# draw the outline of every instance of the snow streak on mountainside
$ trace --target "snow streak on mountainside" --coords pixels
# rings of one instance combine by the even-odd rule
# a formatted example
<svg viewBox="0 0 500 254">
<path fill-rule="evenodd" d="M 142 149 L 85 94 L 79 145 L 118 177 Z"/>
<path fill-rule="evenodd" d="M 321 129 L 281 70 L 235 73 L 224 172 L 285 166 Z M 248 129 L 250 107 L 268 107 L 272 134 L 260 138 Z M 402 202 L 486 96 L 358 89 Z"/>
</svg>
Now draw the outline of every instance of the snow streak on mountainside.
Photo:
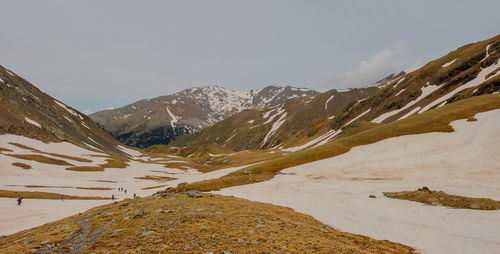
<svg viewBox="0 0 500 254">
<path fill-rule="evenodd" d="M 309 89 L 286 86 L 281 87 L 269 86 L 260 90 L 252 90 L 248 92 L 237 91 L 217 86 L 208 86 L 196 88 L 190 88 L 175 94 L 150 99 L 142 100 L 118 109 L 101 111 L 90 115 L 92 119 L 101 124 L 123 143 L 133 146 L 144 147 L 154 144 L 166 144 L 180 136 L 195 132 L 212 125 L 236 113 L 253 108 L 260 109 L 278 105 L 292 98 L 317 95 L 318 93 Z"/>
<path fill-rule="evenodd" d="M 209 143 L 218 143 L 236 151 L 248 149 L 261 149 L 274 147 L 282 145 L 286 142 L 291 143 L 298 142 L 309 137 L 314 136 L 326 128 L 324 124 L 341 112 L 343 108 L 357 100 L 362 101 L 380 89 L 378 87 L 373 86 L 363 88 L 336 90 L 334 89 L 318 95 L 313 98 L 305 97 L 292 99 L 270 108 L 247 110 L 234 115 L 222 121 L 195 134 L 180 138 L 172 143 L 173 146 L 197 146 Z"/>
<path fill-rule="evenodd" d="M 500 34 L 490 39 L 466 45 L 438 59 L 433 61 L 410 73 L 400 75 L 383 84 L 380 91 L 368 99 L 353 105 L 335 119 L 333 125 L 334 130 L 340 128 L 344 123 L 371 108 L 370 112 L 359 118 L 363 121 L 370 121 L 374 123 L 387 123 L 406 118 L 414 114 L 419 114 L 431 109 L 439 107 L 452 102 L 473 96 L 496 93 L 500 92 Z"/>
</svg>

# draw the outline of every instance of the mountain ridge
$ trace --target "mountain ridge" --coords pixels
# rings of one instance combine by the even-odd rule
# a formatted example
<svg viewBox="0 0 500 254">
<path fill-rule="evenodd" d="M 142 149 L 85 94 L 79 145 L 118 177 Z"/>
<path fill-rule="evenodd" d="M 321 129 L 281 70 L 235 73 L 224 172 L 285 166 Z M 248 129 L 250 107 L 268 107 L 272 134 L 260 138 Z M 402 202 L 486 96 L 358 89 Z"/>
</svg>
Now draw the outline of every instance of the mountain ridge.
<svg viewBox="0 0 500 254">
<path fill-rule="evenodd" d="M 189 88 L 173 94 L 154 98 L 141 100 L 117 109 L 101 111 L 88 115 L 95 121 L 102 125 L 119 140 L 128 145 L 140 147 L 145 147 L 152 144 L 166 144 L 180 136 L 195 132 L 212 125 L 236 113 L 253 108 L 263 108 L 275 106 L 291 98 L 307 96 L 316 96 L 318 92 L 305 88 L 299 88 L 288 86 L 269 86 L 262 89 L 256 89 L 246 92 L 232 90 L 215 85 L 209 86 Z"/>
</svg>

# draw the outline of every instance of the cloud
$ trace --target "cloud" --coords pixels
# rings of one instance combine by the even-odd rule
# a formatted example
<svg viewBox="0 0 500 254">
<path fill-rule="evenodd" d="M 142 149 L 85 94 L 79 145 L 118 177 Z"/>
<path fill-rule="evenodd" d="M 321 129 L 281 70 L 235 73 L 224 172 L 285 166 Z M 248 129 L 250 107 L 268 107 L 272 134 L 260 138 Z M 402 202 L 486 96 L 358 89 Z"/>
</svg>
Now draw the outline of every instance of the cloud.
<svg viewBox="0 0 500 254">
<path fill-rule="evenodd" d="M 409 64 L 410 62 L 409 58 L 406 54 L 406 47 L 404 42 L 397 42 L 393 47 L 384 49 L 366 60 L 361 61 L 358 68 L 348 71 L 337 76 L 336 79 L 344 87 L 357 87 L 364 86 L 377 81 L 392 73 L 396 73 L 409 68 L 414 67 L 420 64 L 420 60 L 413 64 Z"/>
</svg>

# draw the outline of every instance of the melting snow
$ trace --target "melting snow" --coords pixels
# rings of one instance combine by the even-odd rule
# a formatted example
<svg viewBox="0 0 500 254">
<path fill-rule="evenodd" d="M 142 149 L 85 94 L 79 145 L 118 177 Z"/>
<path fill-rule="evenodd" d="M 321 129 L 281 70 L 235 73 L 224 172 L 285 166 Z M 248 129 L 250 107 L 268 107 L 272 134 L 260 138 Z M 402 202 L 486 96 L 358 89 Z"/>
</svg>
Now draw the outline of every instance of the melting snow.
<svg viewBox="0 0 500 254">
<path fill-rule="evenodd" d="M 491 45 L 492 44 L 488 44 L 485 49 L 486 53 L 485 57 L 480 61 L 480 62 L 484 61 L 488 56 L 489 58 L 489 49 Z"/>
<path fill-rule="evenodd" d="M 73 110 L 68 107 L 64 104 L 56 100 L 54 100 L 55 103 L 63 108 L 68 112 L 73 115 L 78 116 L 82 121 L 83 119 L 83 117 L 79 114 Z"/>
<path fill-rule="evenodd" d="M 403 89 L 399 91 L 396 95 L 397 96 L 402 93 L 402 92 L 406 90 L 406 88 L 403 88 Z"/>
<path fill-rule="evenodd" d="M 457 58 L 454 59 L 442 65 L 441 67 L 445 68 L 453 64 L 457 59 Z"/>
<path fill-rule="evenodd" d="M 277 109 L 277 112 L 270 117 L 269 118 L 268 120 L 267 120 L 263 123 L 264 125 L 269 123 L 272 122 L 275 117 L 283 113 L 284 112 L 286 111 L 280 107 L 281 108 Z M 276 111 L 273 108 L 272 112 Z M 265 113 L 270 113 L 271 111 L 267 112 Z M 264 117 L 264 119 L 266 118 L 268 117 Z"/>
<path fill-rule="evenodd" d="M 419 111 L 422 108 L 419 106 L 413 109 L 409 112 L 397 120 L 408 118 L 406 117 L 408 117 Z"/>
<path fill-rule="evenodd" d="M 24 117 L 27 122 L 38 127 L 39 128 L 41 128 L 41 125 L 37 122 L 27 117 Z"/>
<path fill-rule="evenodd" d="M 333 95 L 328 99 L 327 100 L 325 103 L 325 107 L 324 105 L 325 110 L 327 110 L 327 108 L 329 101 L 333 99 L 335 95 Z"/>
<path fill-rule="evenodd" d="M 173 114 L 172 113 L 168 107 L 166 108 L 169 115 L 171 119 L 171 126 L 174 127 L 175 127 L 175 125 L 181 117 L 177 117 Z"/>
<path fill-rule="evenodd" d="M 439 104 L 441 103 L 443 104 L 439 106 L 445 105 L 447 100 L 452 97 L 456 94 L 466 89 L 474 87 L 479 85 L 487 80 L 485 75 L 487 75 L 496 69 L 500 67 L 500 61 L 497 61 L 497 63 L 490 66 L 481 70 L 478 74 L 476 78 L 456 88 L 445 95 L 435 100 L 434 102 L 430 103 L 422 109 L 419 113 L 425 112 L 426 111 L 434 106 Z M 495 74 L 490 76 L 488 79 L 490 79 L 493 77 L 497 76 L 500 72 L 498 72 Z"/>
<path fill-rule="evenodd" d="M 399 109 L 384 113 L 371 121 L 375 123 L 380 123 L 384 121 L 386 119 L 390 117 L 399 113 L 400 112 L 409 108 L 420 101 L 421 100 L 441 87 L 443 85 L 437 85 L 435 86 L 429 85 L 426 86 L 421 88 L 422 93 L 419 97 L 405 105 L 405 106 Z"/>
<path fill-rule="evenodd" d="M 63 114 L 63 119 L 64 117 L 67 121 L 72 122 L 72 120 L 66 116 L 64 115 Z"/>
<path fill-rule="evenodd" d="M 90 128 L 83 122 L 80 123 L 86 128 L 90 130 Z"/>
<path fill-rule="evenodd" d="M 372 108 L 369 109 L 362 113 L 358 116 L 351 120 L 347 123 L 344 126 L 344 127 L 347 126 L 353 122 L 357 120 L 365 115 L 372 110 L 370 109 Z"/>
<path fill-rule="evenodd" d="M 261 145 L 262 146 L 267 142 L 268 138 L 272 136 L 286 120 L 287 113 L 285 111 L 280 117 L 273 125 L 269 132 L 267 133 L 262 142 Z"/>
<path fill-rule="evenodd" d="M 394 86 L 395 87 L 397 87 L 400 83 L 404 81 L 406 77 L 404 77 L 400 79 Z"/>
</svg>

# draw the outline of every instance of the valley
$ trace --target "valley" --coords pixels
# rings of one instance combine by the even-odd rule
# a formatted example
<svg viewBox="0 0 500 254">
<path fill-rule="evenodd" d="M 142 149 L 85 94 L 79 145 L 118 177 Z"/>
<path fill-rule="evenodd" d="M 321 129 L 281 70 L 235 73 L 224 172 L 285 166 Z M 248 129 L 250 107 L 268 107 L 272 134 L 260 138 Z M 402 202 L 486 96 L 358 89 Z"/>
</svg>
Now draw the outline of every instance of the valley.
<svg viewBox="0 0 500 254">
<path fill-rule="evenodd" d="M 217 85 L 183 88 L 178 92 L 141 100 L 116 108 L 85 114 L 42 91 L 12 70 L 0 65 L 0 253 L 342 253 L 497 253 L 500 247 L 500 135 L 500 34 L 488 39 L 464 45 L 420 67 L 392 73 L 375 82 L 344 89 L 335 88 L 320 92 L 303 87 L 270 85 L 247 91 L 239 91 Z"/>
</svg>

